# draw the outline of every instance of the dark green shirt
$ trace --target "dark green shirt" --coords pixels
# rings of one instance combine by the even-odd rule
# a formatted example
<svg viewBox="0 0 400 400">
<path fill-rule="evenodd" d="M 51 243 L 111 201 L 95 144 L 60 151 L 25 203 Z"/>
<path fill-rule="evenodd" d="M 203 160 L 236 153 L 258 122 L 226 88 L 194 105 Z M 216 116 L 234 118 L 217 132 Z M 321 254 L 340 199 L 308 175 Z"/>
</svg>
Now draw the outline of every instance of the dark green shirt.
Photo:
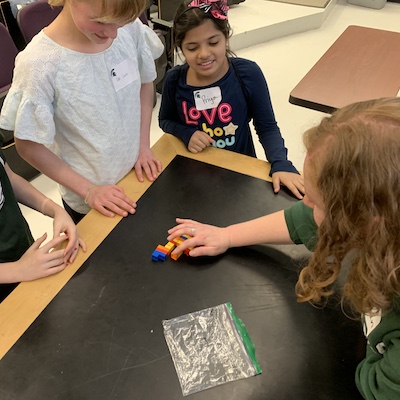
<svg viewBox="0 0 400 400">
<path fill-rule="evenodd" d="M 360 392 L 366 400 L 400 400 L 400 313 L 398 304 L 394 304 L 394 310 L 382 317 L 378 314 L 372 318 L 363 315 L 363 321 L 364 331 L 367 341 L 366 358 L 358 365 L 356 373 L 356 384 Z M 291 239 L 295 244 L 304 244 L 311 251 L 314 249 L 317 242 L 317 234 L 318 228 L 313 217 L 313 211 L 310 207 L 305 206 L 303 202 L 299 202 L 284 211 L 285 218 Z"/>
<path fill-rule="evenodd" d="M 296 244 L 304 244 L 310 251 L 314 250 L 318 238 L 317 233 L 318 228 L 314 220 L 313 214 L 313 210 L 305 205 L 302 201 L 296 203 L 288 209 L 284 210 L 284 214 L 291 240 Z"/>
<path fill-rule="evenodd" d="M 379 315 L 374 317 L 376 321 L 371 321 L 369 317 L 364 317 L 363 323 L 368 342 L 366 352 L 366 358 L 359 365 L 356 372 L 356 383 L 358 388 L 365 399 L 370 400 L 396 400 L 400 399 L 400 311 L 394 310 L 381 318 Z"/>
<path fill-rule="evenodd" d="M 15 197 L 10 181 L 4 167 L 6 161 L 4 154 L 0 148 L 0 235 L 0 262 L 12 262 L 18 260 L 26 251 L 34 241 L 27 223 L 23 216 Z M 0 135 L 0 145 L 3 140 Z"/>
</svg>

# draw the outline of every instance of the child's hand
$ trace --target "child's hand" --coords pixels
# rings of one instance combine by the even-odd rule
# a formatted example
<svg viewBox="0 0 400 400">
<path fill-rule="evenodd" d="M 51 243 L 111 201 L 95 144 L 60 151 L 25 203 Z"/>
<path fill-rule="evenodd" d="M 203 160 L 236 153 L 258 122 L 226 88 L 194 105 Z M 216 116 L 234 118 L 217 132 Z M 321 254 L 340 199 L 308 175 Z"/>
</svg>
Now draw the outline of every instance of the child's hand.
<svg viewBox="0 0 400 400">
<path fill-rule="evenodd" d="M 304 180 L 302 176 L 296 173 L 280 171 L 272 174 L 272 179 L 274 191 L 276 193 L 278 193 L 280 189 L 280 184 L 284 184 L 298 199 L 303 199 L 302 192 L 304 195 Z"/>
<path fill-rule="evenodd" d="M 50 251 L 68 238 L 66 235 L 59 236 L 53 239 L 41 247 L 42 243 L 46 240 L 48 234 L 45 234 L 35 241 L 19 260 L 15 262 L 15 267 L 16 277 L 14 281 L 18 282 L 25 281 L 29 281 L 55 274 L 56 273 L 62 271 L 68 265 L 65 261 L 64 253 L 64 249 Z"/>
<path fill-rule="evenodd" d="M 94 186 L 91 190 L 87 202 L 90 207 L 97 210 L 102 214 L 108 217 L 114 217 L 116 214 L 125 217 L 129 214 L 135 214 L 136 203 L 126 196 L 123 189 L 116 185 L 104 185 L 102 186 Z"/>
<path fill-rule="evenodd" d="M 66 264 L 71 263 L 75 260 L 79 248 L 80 246 L 85 253 L 86 251 L 86 246 L 84 242 L 80 239 L 78 235 L 78 231 L 76 226 L 67 212 L 61 207 L 57 207 L 54 213 L 53 228 L 53 240 L 63 234 L 67 235 L 68 243 L 64 251 L 64 261 Z"/>
<path fill-rule="evenodd" d="M 193 153 L 197 153 L 202 151 L 203 150 L 207 147 L 211 145 L 214 141 L 208 134 L 203 131 L 199 130 L 195 131 L 190 140 L 188 146 L 188 150 Z"/>
<path fill-rule="evenodd" d="M 195 247 L 190 251 L 189 255 L 193 257 L 204 256 L 214 256 L 225 252 L 230 246 L 230 238 L 227 228 L 221 228 L 210 225 L 202 224 L 193 220 L 176 218 L 178 225 L 168 230 L 168 235 L 167 240 L 170 241 L 177 237 L 181 236 L 185 234 L 191 236 L 191 238 L 187 239 L 172 252 L 174 254 L 181 252 L 190 247 Z"/>
<path fill-rule="evenodd" d="M 143 174 L 142 170 L 144 170 L 147 178 L 149 181 L 153 182 L 158 176 L 162 171 L 162 167 L 161 163 L 153 154 L 150 148 L 141 148 L 138 159 L 134 167 L 136 172 L 137 177 L 140 182 L 144 182 Z"/>
</svg>

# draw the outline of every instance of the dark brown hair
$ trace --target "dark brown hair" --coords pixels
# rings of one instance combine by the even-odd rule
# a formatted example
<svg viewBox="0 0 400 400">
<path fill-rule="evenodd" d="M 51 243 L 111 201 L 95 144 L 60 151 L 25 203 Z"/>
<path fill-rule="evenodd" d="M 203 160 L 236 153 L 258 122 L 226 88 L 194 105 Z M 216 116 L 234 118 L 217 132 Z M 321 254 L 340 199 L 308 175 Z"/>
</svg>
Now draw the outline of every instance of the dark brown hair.
<svg viewBox="0 0 400 400">
<path fill-rule="evenodd" d="M 207 20 L 211 20 L 217 29 L 223 33 L 224 37 L 228 40 L 230 37 L 232 32 L 228 20 L 223 20 L 214 18 L 211 12 L 205 12 L 201 9 L 196 7 L 190 7 L 191 0 L 184 0 L 178 8 L 174 18 L 172 32 L 172 39 L 174 50 L 182 50 L 181 46 L 187 32 L 192 29 L 197 27 Z M 227 54 L 234 55 L 234 54 L 229 48 L 229 43 L 227 49 Z"/>
</svg>

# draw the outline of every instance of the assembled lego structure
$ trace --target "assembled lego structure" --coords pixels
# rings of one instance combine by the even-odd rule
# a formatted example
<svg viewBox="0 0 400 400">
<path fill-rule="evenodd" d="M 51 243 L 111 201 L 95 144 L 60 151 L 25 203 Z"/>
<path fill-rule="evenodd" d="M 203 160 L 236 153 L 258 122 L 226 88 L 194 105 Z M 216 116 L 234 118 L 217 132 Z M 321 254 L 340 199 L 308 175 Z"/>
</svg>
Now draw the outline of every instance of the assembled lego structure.
<svg viewBox="0 0 400 400">
<path fill-rule="evenodd" d="M 158 245 L 152 254 L 152 260 L 157 262 L 158 261 L 165 261 L 168 256 L 171 255 L 171 258 L 176 261 L 182 254 L 181 252 L 177 254 L 171 254 L 175 247 L 179 246 L 184 240 L 191 238 L 191 236 L 187 235 L 183 235 L 176 238 L 172 241 L 170 241 L 165 245 Z M 183 253 L 189 255 L 190 250 L 194 247 L 188 247 Z"/>
</svg>

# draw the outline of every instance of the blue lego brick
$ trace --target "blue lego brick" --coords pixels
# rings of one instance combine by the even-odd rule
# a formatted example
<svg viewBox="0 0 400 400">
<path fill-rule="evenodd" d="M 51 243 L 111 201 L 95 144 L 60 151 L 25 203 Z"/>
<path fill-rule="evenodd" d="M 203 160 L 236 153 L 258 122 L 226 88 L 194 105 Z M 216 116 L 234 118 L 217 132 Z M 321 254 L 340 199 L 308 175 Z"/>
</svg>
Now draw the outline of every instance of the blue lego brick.
<svg viewBox="0 0 400 400">
<path fill-rule="evenodd" d="M 154 250 L 152 254 L 152 260 L 155 261 L 165 261 L 166 257 L 166 254 L 157 250 Z"/>
</svg>

